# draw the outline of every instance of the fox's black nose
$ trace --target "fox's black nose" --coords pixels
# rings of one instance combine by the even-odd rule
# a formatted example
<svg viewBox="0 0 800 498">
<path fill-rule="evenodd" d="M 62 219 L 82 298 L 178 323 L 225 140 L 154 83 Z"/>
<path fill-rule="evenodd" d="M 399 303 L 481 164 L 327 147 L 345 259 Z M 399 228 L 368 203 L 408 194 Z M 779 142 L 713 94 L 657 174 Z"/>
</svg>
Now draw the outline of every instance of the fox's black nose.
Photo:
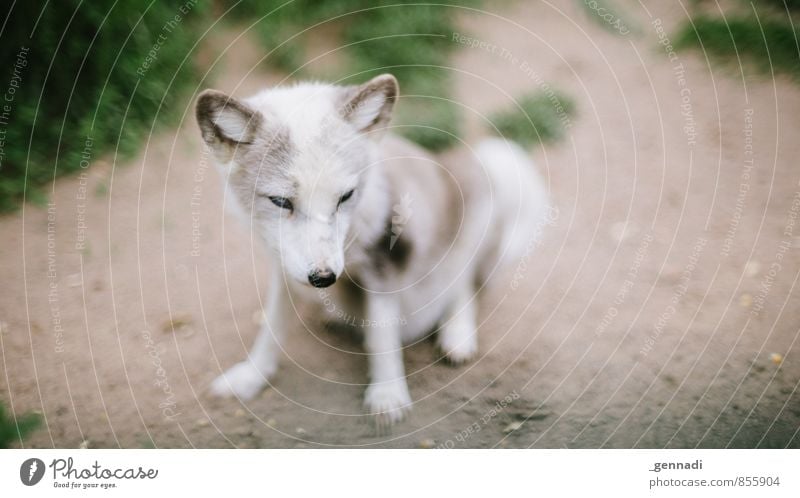
<svg viewBox="0 0 800 498">
<path fill-rule="evenodd" d="M 311 284 L 315 287 L 320 288 L 324 288 L 329 286 L 335 283 L 336 279 L 336 275 L 330 270 L 326 269 L 327 270 L 320 271 L 316 270 L 309 274 L 308 279 Z"/>
</svg>

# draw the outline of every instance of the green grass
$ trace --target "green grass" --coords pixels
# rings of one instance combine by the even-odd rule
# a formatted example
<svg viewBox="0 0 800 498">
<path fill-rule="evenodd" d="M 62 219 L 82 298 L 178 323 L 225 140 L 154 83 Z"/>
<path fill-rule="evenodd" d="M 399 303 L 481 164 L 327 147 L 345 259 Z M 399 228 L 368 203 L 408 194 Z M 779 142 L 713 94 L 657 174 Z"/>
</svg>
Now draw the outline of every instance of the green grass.
<svg viewBox="0 0 800 498">
<path fill-rule="evenodd" d="M 88 150 L 90 162 L 103 154 L 118 152 L 123 158 L 135 153 L 148 135 L 153 121 L 168 122 L 185 104 L 184 92 L 197 79 L 191 59 L 182 65 L 198 35 L 201 23 L 210 21 L 205 2 L 199 2 L 181 15 L 180 8 L 187 6 L 187 0 L 132 0 L 124 2 L 63 0 L 59 2 L 36 1 L 16 2 L 7 19 L 0 49 L 0 94 L 5 94 L 14 80 L 18 87 L 10 104 L 8 124 L 0 124 L 4 140 L 0 166 L 0 211 L 14 210 L 23 196 L 34 202 L 42 197 L 40 188 L 62 174 L 79 170 L 84 150 Z M 148 68 L 142 68 L 146 56 L 159 39 L 159 35 L 165 36 L 155 59 Z M 168 33 L 163 26 L 177 15 L 183 19 Z M 29 48 L 23 62 L 17 63 L 23 46 Z M 86 147 L 87 137 L 91 137 L 91 147 Z"/>
<path fill-rule="evenodd" d="M 185 108 L 187 91 L 199 80 L 191 51 L 204 29 L 230 8 L 224 19 L 242 27 L 254 25 L 266 53 L 272 51 L 265 63 L 292 74 L 292 79 L 319 77 L 355 84 L 383 72 L 393 72 L 400 82 L 401 98 L 393 123 L 401 134 L 436 152 L 456 143 L 461 132 L 462 109 L 452 102 L 453 72 L 446 67 L 453 52 L 462 46 L 452 41 L 458 7 L 419 3 L 415 0 L 352 0 L 342 1 L 296 0 L 285 5 L 286 0 L 238 1 L 234 0 L 199 0 L 194 6 L 187 0 L 132 0 L 118 3 L 113 0 L 47 2 L 43 1 L 16 2 L 7 20 L 0 47 L 0 100 L 14 75 L 13 71 L 21 46 L 31 48 L 21 69 L 8 124 L 0 124 L 0 212 L 16 209 L 23 198 L 38 204 L 46 202 L 47 185 L 60 175 L 80 170 L 87 137 L 92 137 L 87 159 L 90 163 L 102 155 L 118 154 L 123 160 L 138 151 L 156 123 L 156 134 Z M 336 46 L 344 46 L 342 63 L 326 75 L 313 74 L 313 68 L 302 69 L 310 34 L 294 36 L 313 25 L 334 18 L 339 39 L 330 41 Z M 547 116 L 532 110 L 536 129 L 545 142 L 559 131 L 541 120 Z M 143 61 L 160 36 L 165 37 L 151 66 L 141 73 Z M 179 14 L 183 18 L 167 32 L 165 24 Z M 481 0 L 461 0 L 457 5 L 480 6 Z M 95 193 L 103 196 L 102 186 Z"/>
<path fill-rule="evenodd" d="M 20 441 L 26 437 L 41 424 L 41 417 L 34 414 L 26 414 L 15 418 L 6 414 L 4 406 L 0 403 L 0 448 L 8 448 L 14 443 Z"/>
<path fill-rule="evenodd" d="M 716 59 L 738 67 L 737 53 L 744 63 L 752 64 L 760 71 L 767 74 L 773 71 L 790 75 L 796 78 L 800 78 L 800 57 L 795 32 L 800 36 L 800 26 L 794 26 L 786 21 L 762 17 L 760 26 L 756 17 L 734 17 L 726 20 L 704 16 L 699 16 L 692 19 L 694 26 L 687 22 L 679 31 L 676 37 L 676 48 L 702 48 Z"/>
<path fill-rule="evenodd" d="M 767 3 L 771 3 L 778 9 L 784 12 L 787 6 L 789 10 L 800 10 L 800 0 L 767 0 Z"/>
<path fill-rule="evenodd" d="M 575 105 L 570 98 L 559 92 L 550 92 L 540 91 L 520 97 L 517 101 L 517 105 L 510 109 L 501 111 L 491 115 L 490 120 L 496 128 L 495 133 L 526 146 L 530 146 L 539 143 L 550 143 L 560 140 L 564 135 L 567 128 L 571 125 L 570 118 L 575 115 Z"/>
<path fill-rule="evenodd" d="M 350 45 L 345 51 L 345 64 L 332 74 L 324 74 L 325 79 L 342 79 L 343 84 L 356 84 L 383 72 L 391 72 L 398 78 L 402 96 L 420 96 L 401 99 L 393 123 L 401 134 L 434 151 L 442 150 L 454 144 L 460 132 L 460 108 L 447 100 L 451 98 L 451 71 L 446 68 L 450 56 L 459 46 L 451 41 L 452 33 L 457 30 L 453 20 L 458 8 L 433 5 L 415 5 L 415 0 L 352 0 L 345 2 L 322 2 L 311 0 L 298 0 L 273 12 L 283 2 L 279 1 L 239 4 L 230 12 L 234 18 L 250 22 L 268 14 L 255 27 L 267 51 L 275 50 L 265 62 L 293 74 L 293 78 L 319 76 L 298 69 L 302 64 L 307 35 L 300 35 L 283 45 L 286 40 L 317 23 L 329 20 L 342 26 L 340 40 L 336 40 L 336 46 Z M 461 0 L 460 5 L 477 5 L 479 0 Z M 225 0 L 225 5 L 234 5 L 233 1 Z"/>
<path fill-rule="evenodd" d="M 626 17 L 620 14 L 626 10 L 621 9 L 614 3 L 607 0 L 575 0 L 585 12 L 589 19 L 608 31 L 623 36 L 633 33 L 638 34 L 640 30 Z"/>
</svg>

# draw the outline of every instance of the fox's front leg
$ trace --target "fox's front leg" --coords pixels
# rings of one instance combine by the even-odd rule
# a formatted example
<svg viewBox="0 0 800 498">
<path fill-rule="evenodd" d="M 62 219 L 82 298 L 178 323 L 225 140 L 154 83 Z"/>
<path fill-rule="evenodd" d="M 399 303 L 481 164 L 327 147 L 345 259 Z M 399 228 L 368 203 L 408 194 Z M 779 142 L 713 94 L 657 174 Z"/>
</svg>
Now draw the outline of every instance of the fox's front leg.
<svg viewBox="0 0 800 498">
<path fill-rule="evenodd" d="M 389 425 L 401 420 L 411 408 L 411 402 L 404 371 L 401 332 L 398 325 L 399 307 L 396 299 L 389 295 L 378 295 L 372 294 L 367 297 L 367 314 L 370 324 L 364 331 L 365 349 L 368 356 L 370 383 L 365 392 L 365 407 L 369 413 L 375 415 L 379 425 Z M 377 324 L 391 324 L 386 326 L 381 326 Z"/>
<path fill-rule="evenodd" d="M 281 272 L 273 269 L 270 280 L 269 296 L 266 306 L 266 313 L 262 323 L 261 328 L 247 359 L 233 366 L 213 381 L 210 390 L 215 396 L 230 397 L 235 397 L 246 400 L 255 397 L 265 386 L 277 369 L 288 319 L 287 314 L 292 308 L 289 303 L 288 296 L 288 291 Z"/>
</svg>

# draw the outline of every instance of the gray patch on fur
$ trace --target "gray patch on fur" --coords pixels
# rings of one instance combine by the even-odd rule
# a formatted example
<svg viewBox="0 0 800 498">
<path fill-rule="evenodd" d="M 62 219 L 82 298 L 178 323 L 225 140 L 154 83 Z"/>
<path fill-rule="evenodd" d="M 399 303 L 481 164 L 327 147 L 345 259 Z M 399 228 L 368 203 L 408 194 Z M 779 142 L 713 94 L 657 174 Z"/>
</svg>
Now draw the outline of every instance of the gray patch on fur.
<svg viewBox="0 0 800 498">
<path fill-rule="evenodd" d="M 237 197 L 244 206 L 252 210 L 255 197 L 260 185 L 268 184 L 277 178 L 286 179 L 288 167 L 291 163 L 294 154 L 294 150 L 288 129 L 280 127 L 272 131 L 256 134 L 250 144 L 240 145 L 235 148 L 234 155 L 234 162 L 242 166 L 233 172 L 230 184 Z M 267 209 L 271 209 L 271 203 L 266 202 Z M 250 211 L 257 215 L 258 211 Z"/>
<path fill-rule="evenodd" d="M 392 268 L 399 272 L 404 270 L 411 257 L 413 251 L 413 247 L 407 237 L 398 237 L 392 245 L 392 218 L 390 214 L 386 220 L 384 233 L 369 249 L 369 253 L 375 270 L 382 274 L 389 268 Z"/>
<path fill-rule="evenodd" d="M 206 90 L 199 96 L 196 107 L 197 120 L 204 140 L 224 162 L 230 161 L 239 166 L 231 173 L 230 184 L 233 192 L 244 207 L 250 210 L 253 215 L 258 214 L 254 207 L 254 201 L 258 186 L 269 182 L 279 176 L 283 177 L 293 158 L 294 150 L 288 128 L 267 119 L 268 117 L 246 104 L 215 90 Z M 221 112 L 229 110 L 237 111 L 246 122 L 246 134 L 243 140 L 235 140 L 225 135 L 216 122 Z"/>
</svg>

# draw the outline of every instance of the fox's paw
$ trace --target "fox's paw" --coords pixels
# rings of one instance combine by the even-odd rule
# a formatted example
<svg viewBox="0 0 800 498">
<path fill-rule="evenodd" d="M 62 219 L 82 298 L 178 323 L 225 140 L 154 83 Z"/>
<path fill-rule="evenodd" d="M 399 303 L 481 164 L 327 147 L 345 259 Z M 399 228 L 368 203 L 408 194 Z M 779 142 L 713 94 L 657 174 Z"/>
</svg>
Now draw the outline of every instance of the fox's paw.
<svg viewBox="0 0 800 498">
<path fill-rule="evenodd" d="M 407 415 L 411 408 L 412 402 L 410 397 L 405 379 L 381 383 L 374 383 L 369 385 L 365 393 L 364 405 L 367 412 L 374 416 L 376 424 L 380 428 L 386 428 L 400 421 Z"/>
<path fill-rule="evenodd" d="M 440 332 L 439 341 L 439 347 L 447 360 L 452 365 L 457 366 L 468 362 L 476 356 L 478 351 L 478 346 L 477 335 L 473 328 L 464 327 L 460 328 L 453 326 L 449 326 Z"/>
<path fill-rule="evenodd" d="M 210 384 L 210 393 L 215 396 L 220 397 L 234 397 L 244 400 L 249 400 L 255 397 L 267 384 L 267 378 L 250 360 L 245 360 L 235 365 L 219 376 Z"/>
</svg>

